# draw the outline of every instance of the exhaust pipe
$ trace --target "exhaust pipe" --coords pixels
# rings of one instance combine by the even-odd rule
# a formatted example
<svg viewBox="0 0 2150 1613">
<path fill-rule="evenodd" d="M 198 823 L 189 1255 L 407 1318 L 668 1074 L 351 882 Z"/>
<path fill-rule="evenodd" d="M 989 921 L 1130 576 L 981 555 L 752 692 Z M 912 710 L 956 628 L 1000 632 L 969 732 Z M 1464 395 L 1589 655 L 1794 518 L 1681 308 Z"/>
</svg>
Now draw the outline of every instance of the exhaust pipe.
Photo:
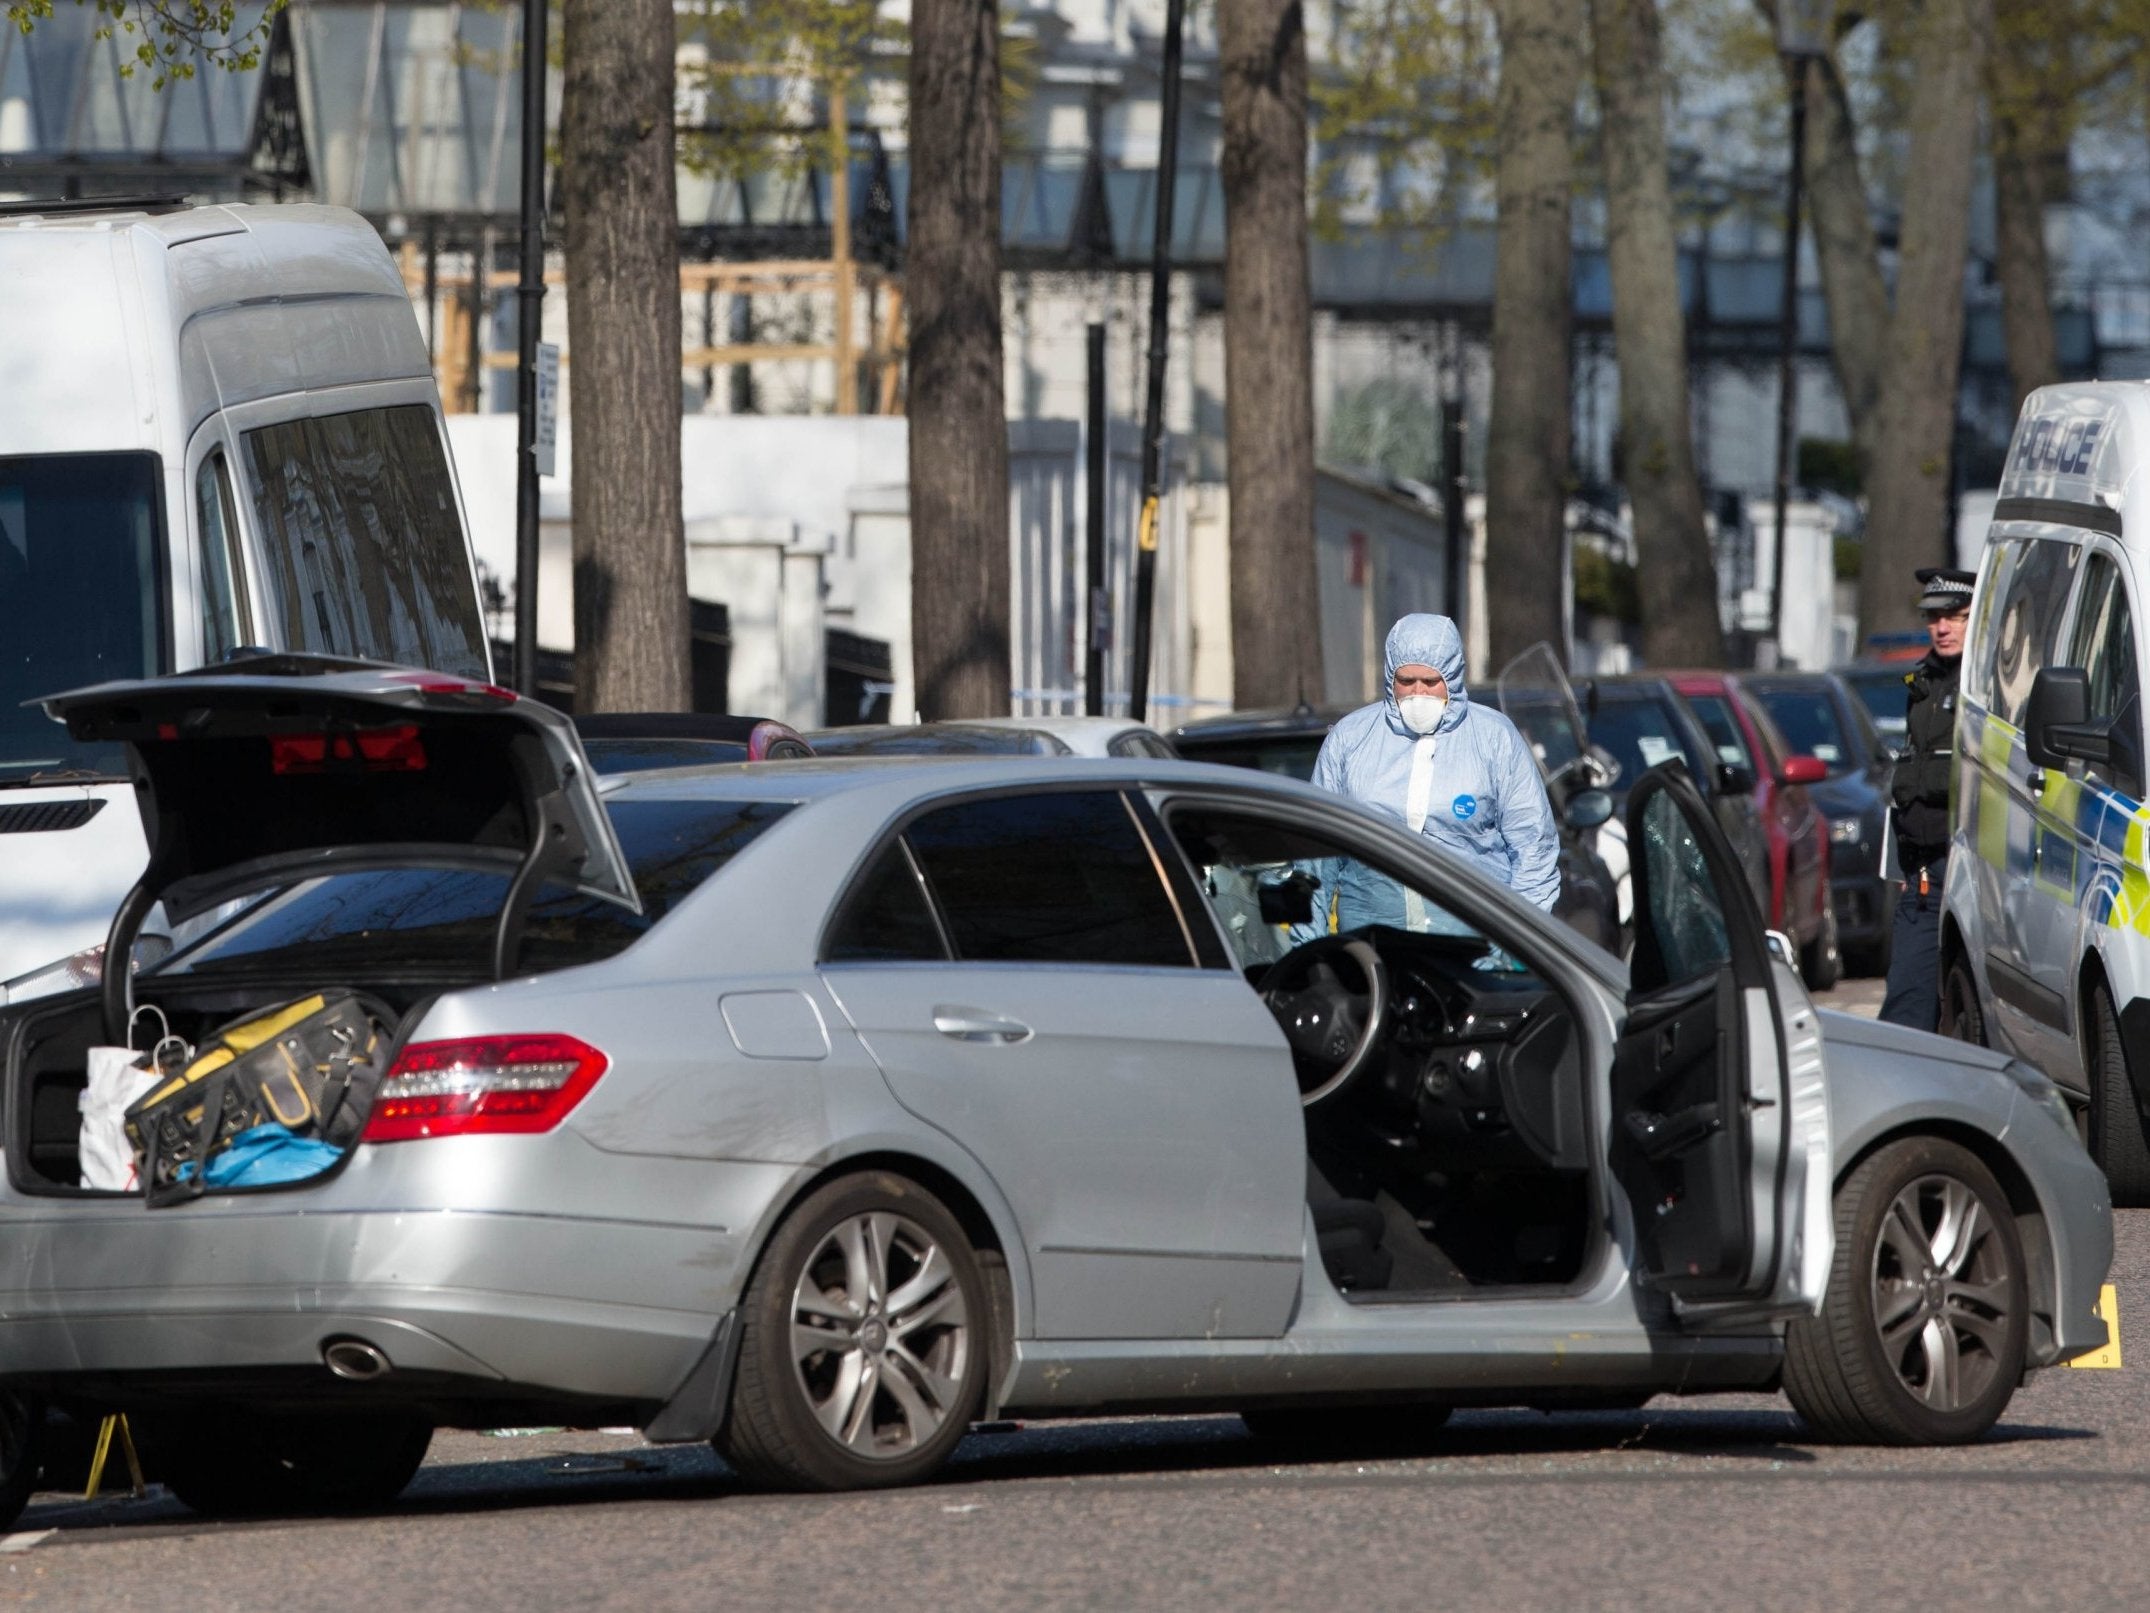
<svg viewBox="0 0 2150 1613">
<path fill-rule="evenodd" d="M 326 1342 L 322 1349 L 322 1361 L 334 1375 L 347 1381 L 366 1382 L 385 1376 L 392 1370 L 392 1364 L 387 1356 L 374 1345 L 359 1339 L 341 1338 Z"/>
</svg>

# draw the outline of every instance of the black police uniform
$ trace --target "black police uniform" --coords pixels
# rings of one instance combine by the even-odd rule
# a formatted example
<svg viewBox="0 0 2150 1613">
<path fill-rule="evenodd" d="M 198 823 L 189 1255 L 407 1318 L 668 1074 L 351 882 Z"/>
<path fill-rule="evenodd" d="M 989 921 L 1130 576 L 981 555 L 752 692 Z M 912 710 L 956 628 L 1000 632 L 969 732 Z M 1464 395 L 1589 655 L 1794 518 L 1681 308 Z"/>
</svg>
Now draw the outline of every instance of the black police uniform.
<svg viewBox="0 0 2150 1613">
<path fill-rule="evenodd" d="M 1907 677 L 1906 742 L 1893 776 L 1893 827 L 1904 884 L 1895 909 L 1887 994 L 1879 1017 L 1886 1021 L 1928 1031 L 1937 1029 L 1939 1013 L 1938 950 L 1943 889 L 1950 833 L 1949 793 L 1953 770 L 1960 657 L 1944 658 L 1931 650 Z M 1959 609 L 1970 602 L 1976 574 L 1956 568 L 1923 568 L 1915 574 L 1924 586 L 1922 609 Z"/>
</svg>

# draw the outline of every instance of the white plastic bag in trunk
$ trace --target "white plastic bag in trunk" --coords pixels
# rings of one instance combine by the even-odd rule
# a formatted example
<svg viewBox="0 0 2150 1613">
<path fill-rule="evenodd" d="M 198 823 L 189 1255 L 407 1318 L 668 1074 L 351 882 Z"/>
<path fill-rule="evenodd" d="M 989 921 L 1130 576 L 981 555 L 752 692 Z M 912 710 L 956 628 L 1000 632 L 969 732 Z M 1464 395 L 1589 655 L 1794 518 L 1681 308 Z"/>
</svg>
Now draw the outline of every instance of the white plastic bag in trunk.
<svg viewBox="0 0 2150 1613">
<path fill-rule="evenodd" d="M 81 1115 L 79 1155 L 83 1188 L 131 1192 L 139 1188 L 133 1151 L 124 1131 L 124 1111 L 157 1084 L 159 1073 L 143 1064 L 144 1056 L 127 1046 L 92 1046 L 87 1053 L 88 1085 L 78 1101 Z"/>
</svg>

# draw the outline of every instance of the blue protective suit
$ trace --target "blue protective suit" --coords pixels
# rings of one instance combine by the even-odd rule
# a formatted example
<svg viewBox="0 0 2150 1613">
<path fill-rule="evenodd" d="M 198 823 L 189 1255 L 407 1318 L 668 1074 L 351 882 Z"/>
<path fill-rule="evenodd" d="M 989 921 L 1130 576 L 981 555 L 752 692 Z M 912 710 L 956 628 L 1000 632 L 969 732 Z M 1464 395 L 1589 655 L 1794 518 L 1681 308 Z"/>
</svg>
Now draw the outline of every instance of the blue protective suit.
<svg viewBox="0 0 2150 1613">
<path fill-rule="evenodd" d="M 1443 616 L 1413 613 L 1398 620 L 1386 638 L 1382 700 L 1352 712 L 1334 725 L 1317 758 L 1311 781 L 1394 818 L 1549 912 L 1560 891 L 1558 831 L 1555 816 L 1531 747 L 1506 715 L 1470 702 L 1464 679 L 1464 646 L 1454 622 Z M 1317 870 L 1326 885 L 1317 903 L 1334 896 L 1338 932 L 1374 923 L 1418 930 L 1456 930 L 1464 927 L 1371 869 L 1349 862 Z M 1418 736 L 1405 725 L 1393 695 L 1396 668 L 1412 663 L 1434 667 L 1448 684 L 1448 705 L 1434 733 Z"/>
</svg>

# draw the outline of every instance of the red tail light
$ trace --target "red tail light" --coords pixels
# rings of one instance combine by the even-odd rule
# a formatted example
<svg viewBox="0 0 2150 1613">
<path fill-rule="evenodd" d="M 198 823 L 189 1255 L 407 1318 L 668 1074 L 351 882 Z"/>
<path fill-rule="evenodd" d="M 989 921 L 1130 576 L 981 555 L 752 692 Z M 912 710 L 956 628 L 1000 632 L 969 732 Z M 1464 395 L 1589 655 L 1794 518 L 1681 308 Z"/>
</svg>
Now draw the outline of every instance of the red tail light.
<svg viewBox="0 0 2150 1613">
<path fill-rule="evenodd" d="M 380 1087 L 361 1141 L 386 1142 L 485 1133 L 539 1133 L 551 1130 L 571 1111 L 608 1067 L 606 1055 L 573 1037 L 554 1033 L 421 1042 L 406 1046 Z"/>
</svg>

